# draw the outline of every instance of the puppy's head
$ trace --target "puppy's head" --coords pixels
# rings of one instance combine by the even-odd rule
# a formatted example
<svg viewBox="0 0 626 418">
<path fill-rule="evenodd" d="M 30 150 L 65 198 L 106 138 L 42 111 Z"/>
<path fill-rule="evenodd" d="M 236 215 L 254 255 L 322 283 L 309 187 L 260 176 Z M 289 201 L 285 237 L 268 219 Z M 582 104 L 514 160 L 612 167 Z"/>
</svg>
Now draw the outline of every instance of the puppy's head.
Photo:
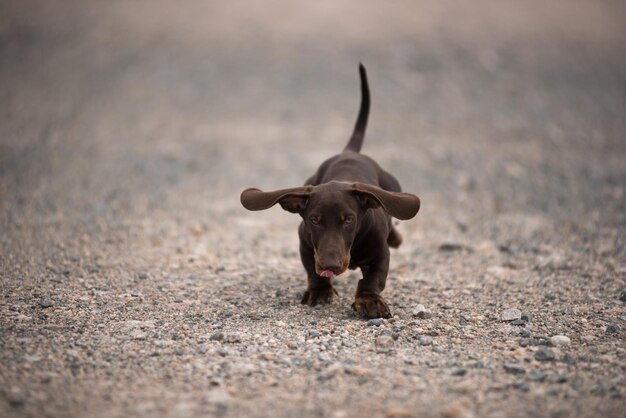
<svg viewBox="0 0 626 418">
<path fill-rule="evenodd" d="M 348 268 L 351 248 L 358 232 L 366 218 L 367 210 L 381 208 L 394 217 L 405 220 L 414 217 L 420 208 L 419 198 L 412 194 L 397 192 L 390 192 L 368 184 L 331 181 L 317 186 L 306 186 L 266 192 L 256 189 L 245 189 L 241 195 L 241 203 L 247 210 L 263 210 L 271 207 L 278 203 L 284 210 L 299 214 L 303 219 L 305 230 L 310 236 L 315 251 L 315 265 L 317 274 L 326 277 L 333 277 L 342 273 Z"/>
</svg>

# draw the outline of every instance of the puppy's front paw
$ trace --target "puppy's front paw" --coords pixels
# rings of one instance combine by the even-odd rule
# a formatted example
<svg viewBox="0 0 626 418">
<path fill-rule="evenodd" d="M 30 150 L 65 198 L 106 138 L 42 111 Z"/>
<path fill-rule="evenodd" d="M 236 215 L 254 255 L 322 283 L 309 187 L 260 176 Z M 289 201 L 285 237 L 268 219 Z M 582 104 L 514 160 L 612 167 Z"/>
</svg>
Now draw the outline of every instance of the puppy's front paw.
<svg viewBox="0 0 626 418">
<path fill-rule="evenodd" d="M 372 294 L 373 295 L 356 295 L 355 300 L 351 307 L 361 316 L 367 319 L 380 318 L 388 318 L 392 317 L 390 310 L 387 304 L 381 296 Z"/>
<path fill-rule="evenodd" d="M 323 305 L 331 303 L 335 295 L 338 295 L 336 291 L 332 286 L 327 286 L 329 287 L 310 288 L 306 290 L 300 303 L 311 306 L 316 306 L 318 303 Z"/>
</svg>

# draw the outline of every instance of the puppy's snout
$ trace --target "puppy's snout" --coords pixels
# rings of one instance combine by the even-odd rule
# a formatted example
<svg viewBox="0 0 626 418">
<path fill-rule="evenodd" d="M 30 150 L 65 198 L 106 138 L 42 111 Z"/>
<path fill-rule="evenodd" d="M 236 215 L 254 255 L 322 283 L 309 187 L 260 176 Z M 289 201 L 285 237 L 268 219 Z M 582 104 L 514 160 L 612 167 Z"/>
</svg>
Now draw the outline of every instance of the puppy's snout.
<svg viewBox="0 0 626 418">
<path fill-rule="evenodd" d="M 333 257 L 322 261 L 321 266 L 322 270 L 329 270 L 336 274 L 337 274 L 341 273 L 342 267 L 341 263 L 341 259 L 339 257 L 335 258 Z"/>
<path fill-rule="evenodd" d="M 318 274 L 321 272 L 331 272 L 336 275 L 343 273 L 347 269 L 349 261 L 349 255 L 337 250 L 329 250 L 322 252 L 318 252 L 316 258 Z"/>
</svg>

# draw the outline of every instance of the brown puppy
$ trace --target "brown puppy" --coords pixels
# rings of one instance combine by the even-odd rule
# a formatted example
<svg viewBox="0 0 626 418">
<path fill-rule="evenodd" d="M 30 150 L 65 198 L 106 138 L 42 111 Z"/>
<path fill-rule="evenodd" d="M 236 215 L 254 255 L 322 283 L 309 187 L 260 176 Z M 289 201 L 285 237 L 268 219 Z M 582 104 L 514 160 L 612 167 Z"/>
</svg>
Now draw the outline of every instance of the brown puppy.
<svg viewBox="0 0 626 418">
<path fill-rule="evenodd" d="M 269 208 L 278 203 L 287 211 L 299 214 L 303 219 L 299 229 L 301 259 L 308 276 L 308 285 L 301 302 L 313 306 L 331 302 L 336 292 L 331 283 L 332 278 L 350 269 L 361 268 L 364 277 L 358 283 L 353 309 L 366 318 L 390 317 L 391 313 L 387 304 L 380 294 L 384 289 L 389 267 L 389 246 L 396 248 L 402 243 L 402 236 L 392 227 L 391 216 L 404 220 L 414 217 L 420 208 L 420 199 L 413 194 L 403 193 L 397 180 L 370 158 L 359 153 L 367 124 L 370 103 L 369 90 L 365 68 L 360 64 L 359 69 L 361 84 L 362 101 L 354 132 L 343 152 L 326 160 L 304 186 L 267 192 L 256 189 L 245 189 L 241 195 L 241 204 L 248 210 L 261 210 Z"/>
</svg>

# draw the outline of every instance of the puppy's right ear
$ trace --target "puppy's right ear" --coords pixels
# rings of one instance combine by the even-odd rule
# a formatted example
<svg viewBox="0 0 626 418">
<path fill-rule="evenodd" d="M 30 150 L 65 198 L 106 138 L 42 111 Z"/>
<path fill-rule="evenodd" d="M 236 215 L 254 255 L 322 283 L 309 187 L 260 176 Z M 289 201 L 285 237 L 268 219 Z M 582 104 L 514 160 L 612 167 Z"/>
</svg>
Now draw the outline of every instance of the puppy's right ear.
<svg viewBox="0 0 626 418">
<path fill-rule="evenodd" d="M 268 209 L 278 203 L 281 205 L 284 210 L 294 213 L 302 214 L 306 208 L 312 190 L 312 186 L 298 187 L 265 192 L 255 188 L 250 188 L 245 190 L 241 193 L 240 200 L 243 206 L 247 209 L 253 211 Z"/>
</svg>

